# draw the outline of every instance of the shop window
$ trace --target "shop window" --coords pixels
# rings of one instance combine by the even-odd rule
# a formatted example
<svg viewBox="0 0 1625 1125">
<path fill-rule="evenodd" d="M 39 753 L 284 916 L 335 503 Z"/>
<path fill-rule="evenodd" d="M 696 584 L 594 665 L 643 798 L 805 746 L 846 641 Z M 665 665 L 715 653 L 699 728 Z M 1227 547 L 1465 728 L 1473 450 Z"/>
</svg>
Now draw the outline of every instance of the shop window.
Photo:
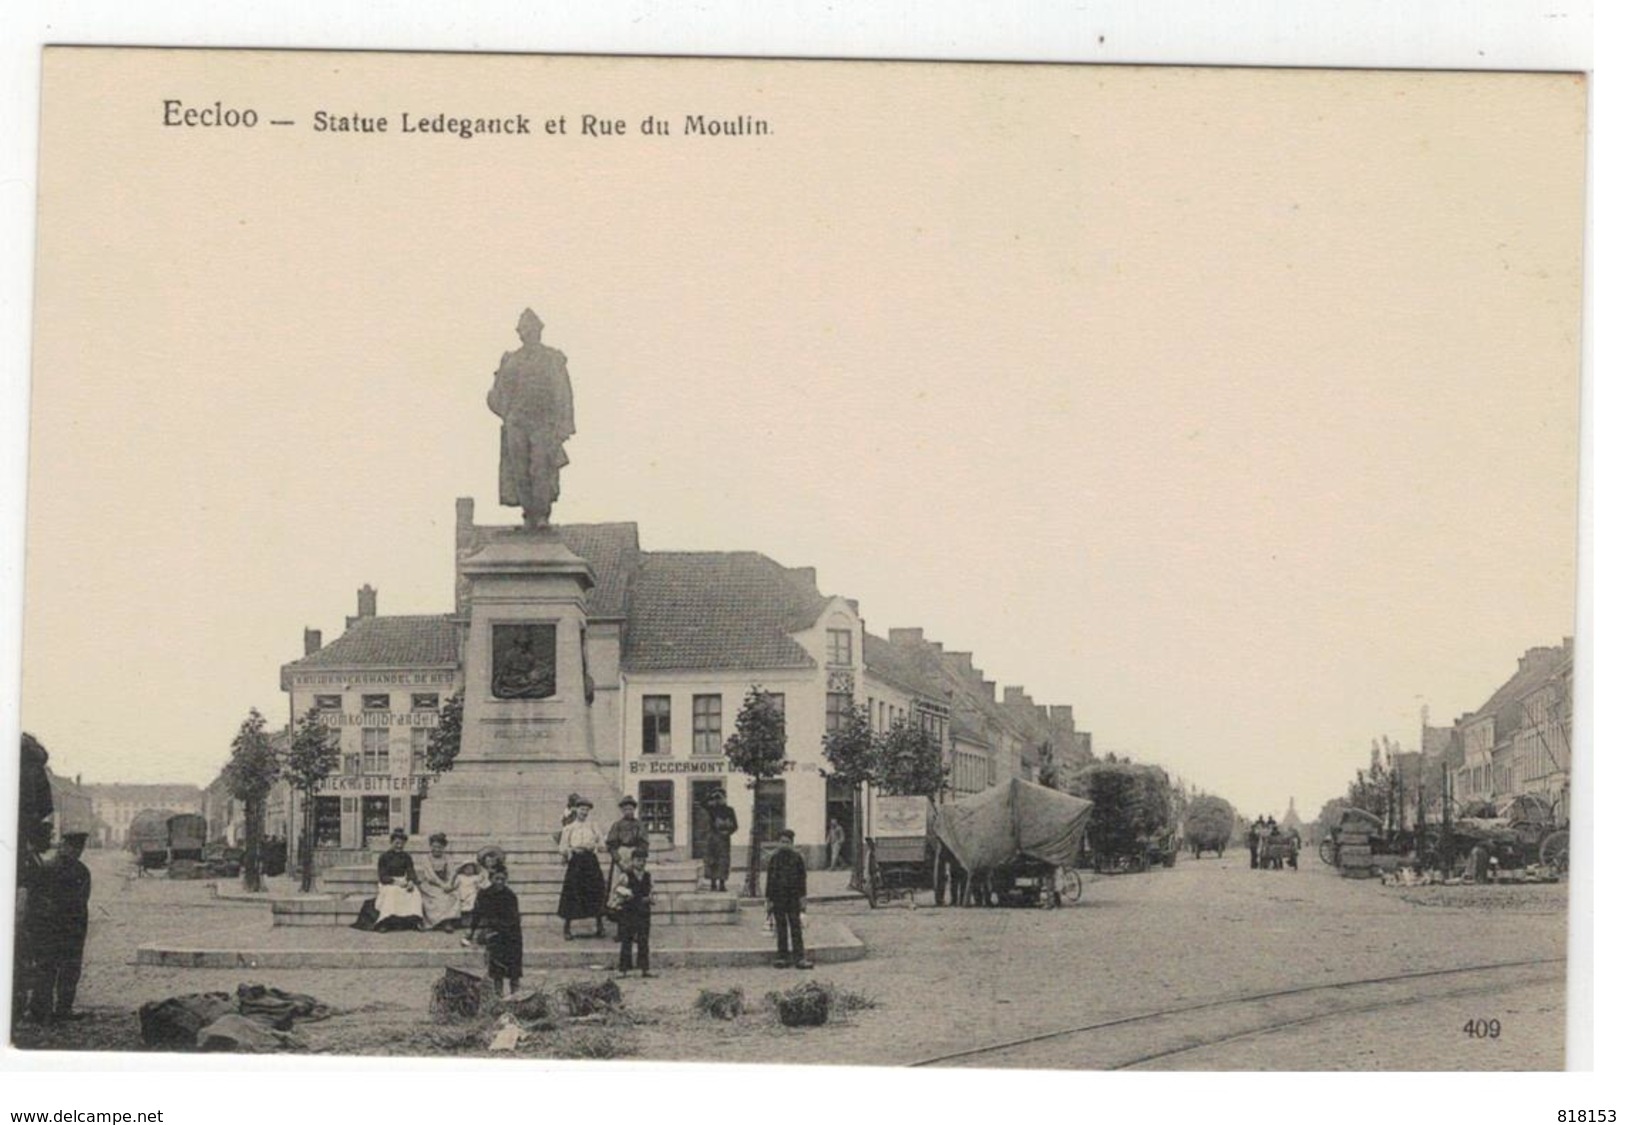
<svg viewBox="0 0 1625 1125">
<path fill-rule="evenodd" d="M 642 753 L 647 754 L 669 754 L 671 750 L 671 697 L 663 695 L 644 695 L 642 699 L 643 726 L 642 731 Z"/>
<path fill-rule="evenodd" d="M 670 781 L 642 781 L 638 785 L 639 818 L 649 833 L 671 836 L 674 830 L 674 783 Z"/>
<path fill-rule="evenodd" d="M 342 822 L 341 797 L 317 796 L 314 803 L 315 842 L 318 847 L 340 847 Z"/>
<path fill-rule="evenodd" d="M 849 668 L 852 664 L 852 631 L 848 629 L 827 629 L 826 633 L 827 641 L 827 665 Z"/>
<path fill-rule="evenodd" d="M 362 830 L 364 843 L 369 845 L 375 840 L 388 838 L 390 831 L 390 798 L 383 796 L 361 798 Z"/>
<path fill-rule="evenodd" d="M 722 720 L 722 697 L 718 693 L 693 696 L 693 755 L 720 755 L 723 751 Z"/>
<path fill-rule="evenodd" d="M 362 768 L 364 773 L 370 775 L 386 774 L 390 773 L 389 756 L 389 731 L 385 728 L 370 728 L 362 730 Z"/>
<path fill-rule="evenodd" d="M 379 694 L 363 694 L 362 699 L 363 711 L 388 711 L 390 707 L 390 697 L 388 693 Z"/>
</svg>

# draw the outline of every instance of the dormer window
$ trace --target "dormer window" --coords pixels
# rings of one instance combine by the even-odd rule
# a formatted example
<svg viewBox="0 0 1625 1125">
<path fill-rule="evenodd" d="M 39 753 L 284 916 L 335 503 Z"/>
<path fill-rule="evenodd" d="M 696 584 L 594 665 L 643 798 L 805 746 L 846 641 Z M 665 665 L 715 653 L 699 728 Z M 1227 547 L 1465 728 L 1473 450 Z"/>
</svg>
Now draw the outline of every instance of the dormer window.
<svg viewBox="0 0 1625 1125">
<path fill-rule="evenodd" d="M 853 664 L 852 643 L 852 631 L 848 629 L 827 629 L 826 633 L 827 641 L 827 661 L 828 666 L 849 667 Z"/>
</svg>

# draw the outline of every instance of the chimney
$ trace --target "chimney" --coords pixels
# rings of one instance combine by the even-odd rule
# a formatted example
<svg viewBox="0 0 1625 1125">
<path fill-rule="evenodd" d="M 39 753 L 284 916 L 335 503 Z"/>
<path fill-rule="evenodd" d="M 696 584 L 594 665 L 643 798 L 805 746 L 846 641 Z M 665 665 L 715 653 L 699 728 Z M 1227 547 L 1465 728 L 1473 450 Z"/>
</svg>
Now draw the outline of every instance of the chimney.
<svg viewBox="0 0 1625 1125">
<path fill-rule="evenodd" d="M 957 673 L 971 679 L 977 678 L 973 663 L 973 658 L 971 652 L 947 652 L 942 655 L 948 666 Z"/>
<path fill-rule="evenodd" d="M 307 627 L 304 630 L 304 655 L 308 656 L 318 651 L 322 646 L 322 634 L 320 630 Z"/>
<path fill-rule="evenodd" d="M 894 644 L 902 645 L 909 644 L 924 644 L 924 628 L 890 628 L 887 638 Z"/>
<path fill-rule="evenodd" d="M 997 702 L 997 686 L 995 682 L 982 679 L 978 685 L 979 689 L 985 698 L 990 702 Z"/>
<path fill-rule="evenodd" d="M 377 613 L 377 592 L 369 583 L 358 589 L 358 609 L 357 616 L 362 619 L 375 617 Z"/>
<path fill-rule="evenodd" d="M 456 500 L 455 548 L 459 551 L 465 550 L 473 546 L 475 500 L 470 497 L 461 497 Z"/>
<path fill-rule="evenodd" d="M 1074 719 L 1071 705 L 1051 705 L 1048 709 L 1049 720 L 1066 731 L 1070 732 L 1074 731 Z"/>
<path fill-rule="evenodd" d="M 1004 690 L 1004 703 L 1008 706 L 1023 706 L 1031 702 L 1026 697 L 1023 686 L 1007 685 Z"/>
</svg>

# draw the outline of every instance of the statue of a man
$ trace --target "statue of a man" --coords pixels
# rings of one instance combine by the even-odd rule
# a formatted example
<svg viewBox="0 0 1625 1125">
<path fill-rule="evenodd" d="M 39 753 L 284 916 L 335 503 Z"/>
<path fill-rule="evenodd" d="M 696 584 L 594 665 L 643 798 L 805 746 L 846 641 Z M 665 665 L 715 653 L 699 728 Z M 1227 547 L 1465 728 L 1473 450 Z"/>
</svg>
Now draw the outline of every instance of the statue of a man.
<svg viewBox="0 0 1625 1125">
<path fill-rule="evenodd" d="M 569 462 L 563 445 L 575 432 L 572 389 L 563 352 L 540 344 L 543 324 L 533 310 L 525 309 L 516 327 L 523 346 L 503 356 L 487 399 L 489 408 L 503 419 L 500 470 L 500 503 L 521 508 L 527 529 L 546 527 L 560 491 L 560 469 Z"/>
</svg>

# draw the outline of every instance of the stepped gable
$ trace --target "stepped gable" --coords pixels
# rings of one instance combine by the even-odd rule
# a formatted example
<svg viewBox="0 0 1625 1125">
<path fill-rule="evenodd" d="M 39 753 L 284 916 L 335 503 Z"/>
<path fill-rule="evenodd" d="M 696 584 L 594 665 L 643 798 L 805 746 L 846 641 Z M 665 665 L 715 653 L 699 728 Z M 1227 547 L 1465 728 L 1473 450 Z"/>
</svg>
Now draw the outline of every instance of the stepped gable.
<svg viewBox="0 0 1625 1125">
<path fill-rule="evenodd" d="M 934 678 L 916 666 L 915 662 L 887 640 L 866 631 L 863 638 L 863 653 L 866 672 L 903 691 L 915 696 L 948 707 L 949 695 L 938 687 Z"/>
<path fill-rule="evenodd" d="M 817 662 L 791 635 L 813 625 L 829 600 L 819 594 L 811 570 L 786 568 L 757 552 L 645 552 L 632 585 L 625 662 L 628 671 L 719 669 L 810 668 Z"/>
<path fill-rule="evenodd" d="M 349 667 L 454 666 L 459 658 L 455 624 L 451 615 L 432 615 L 370 616 L 352 619 L 346 631 L 331 643 L 310 654 L 283 666 L 284 675 L 293 670 L 330 667 Z"/>
</svg>

